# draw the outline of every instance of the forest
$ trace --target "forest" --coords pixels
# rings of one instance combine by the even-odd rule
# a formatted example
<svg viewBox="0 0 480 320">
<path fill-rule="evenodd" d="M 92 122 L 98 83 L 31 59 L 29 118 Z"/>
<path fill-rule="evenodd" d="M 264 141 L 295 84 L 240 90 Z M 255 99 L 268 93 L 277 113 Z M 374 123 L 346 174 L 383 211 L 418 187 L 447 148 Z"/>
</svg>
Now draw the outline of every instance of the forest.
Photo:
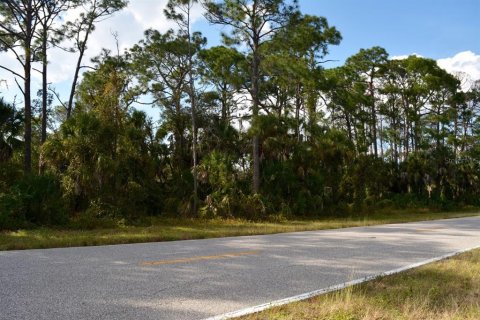
<svg viewBox="0 0 480 320">
<path fill-rule="evenodd" d="M 15 101 L 0 97 L 0 230 L 42 226 L 62 226 L 78 220 L 89 226 L 110 219 L 134 223 L 148 216 L 203 218 L 237 218 L 252 220 L 358 215 L 381 208 L 437 208 L 443 210 L 480 204 L 480 82 L 468 82 L 462 74 L 451 74 L 438 66 L 435 60 L 413 55 L 403 59 L 392 59 L 383 47 L 362 48 L 338 67 L 326 68 L 331 46 L 341 45 L 342 35 L 325 17 L 303 14 L 295 0 L 170 0 L 161 19 L 173 21 L 177 27 L 163 33 L 149 28 L 137 44 L 123 52 L 103 50 L 84 68 L 90 37 L 103 20 L 129 6 L 127 0 L 3 0 L 0 4 L 0 50 L 15 56 L 22 69 L 14 70 L 0 63 L 1 74 L 15 75 L 16 83 L 8 85 L 22 94 Z M 49 80 L 49 51 L 56 47 L 63 47 L 76 66 L 69 97 L 60 96 Z M 208 23 L 222 27 L 222 46 L 208 46 L 208 39 L 192 27 L 192 8 L 202 6 Z M 32 73 L 42 74 L 42 89 L 32 93 Z M 75 21 L 64 21 L 65 12 L 76 9 L 82 11 Z M 139 104 L 161 115 L 158 122 L 139 109 Z"/>
</svg>

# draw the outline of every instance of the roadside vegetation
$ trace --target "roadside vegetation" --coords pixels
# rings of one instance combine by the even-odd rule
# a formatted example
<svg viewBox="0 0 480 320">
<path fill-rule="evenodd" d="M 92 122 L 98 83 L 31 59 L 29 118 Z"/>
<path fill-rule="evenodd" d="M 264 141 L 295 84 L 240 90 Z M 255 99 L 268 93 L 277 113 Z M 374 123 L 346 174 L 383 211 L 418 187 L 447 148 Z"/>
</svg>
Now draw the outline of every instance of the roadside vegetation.
<svg viewBox="0 0 480 320">
<path fill-rule="evenodd" d="M 446 72 L 432 59 L 414 56 L 401 60 L 391 60 L 385 49 L 378 47 L 361 49 L 338 67 L 326 69 L 330 47 L 341 44 L 341 33 L 323 17 L 303 14 L 294 0 L 201 1 L 208 22 L 224 27 L 223 45 L 213 47 L 190 23 L 192 6 L 199 1 L 169 0 L 164 16 L 178 27 L 165 32 L 146 30 L 142 39 L 123 52 L 101 51 L 90 63 L 83 60 L 90 33 L 104 20 L 129 4 L 126 0 L 18 1 L 0 1 L 0 51 L 8 51 L 24 67 L 18 73 L 0 63 L 1 72 L 13 72 L 23 96 L 15 101 L 0 100 L 0 229 L 4 238 L 17 240 L 5 248 L 54 245 L 48 234 L 79 234 L 69 245 L 111 243 L 243 234 L 233 229 L 245 225 L 245 233 L 258 233 L 264 224 L 250 224 L 236 221 L 320 221 L 333 217 L 351 217 L 357 223 L 370 220 L 372 211 L 414 210 L 449 211 L 480 205 L 480 84 Z M 66 95 L 49 88 L 49 67 L 58 62 L 48 60 L 49 49 L 61 46 L 78 67 L 72 77 L 71 91 Z M 212 230 L 166 232 L 175 219 L 187 228 L 205 225 Z M 42 74 L 42 88 L 36 95 L 31 92 L 31 72 L 40 70 Z M 154 121 L 136 107 L 140 104 L 159 113 L 159 121 Z M 63 18 L 69 10 L 83 11 L 78 20 L 67 22 Z M 297 229 L 293 222 L 292 229 L 280 223 L 265 233 Z M 226 219 L 228 232 L 219 227 Z M 304 229 L 316 229 L 303 222 Z"/>
<path fill-rule="evenodd" d="M 15 250 L 45 248 L 102 245 L 198 239 L 265 234 L 331 229 L 362 226 L 441 219 L 456 218 L 479 215 L 479 213 L 469 210 L 457 212 L 437 212 L 396 210 L 398 211 L 387 211 L 349 217 L 333 217 L 316 220 L 275 220 L 273 216 L 271 221 L 253 222 L 237 219 L 209 219 L 147 218 L 137 221 L 137 225 L 125 225 L 122 221 L 102 219 L 100 223 L 97 218 L 92 221 L 78 220 L 72 223 L 68 227 L 56 228 L 46 227 L 0 232 L 0 250 Z"/>
<path fill-rule="evenodd" d="M 443 320 L 473 320 L 480 319 L 480 250 L 476 250 L 449 259 L 396 275 L 386 277 L 363 284 L 301 302 L 295 303 L 272 309 L 256 314 L 240 318 L 244 320 L 264 319 L 273 320 L 366 320 L 397 320 L 406 319 Z"/>
</svg>

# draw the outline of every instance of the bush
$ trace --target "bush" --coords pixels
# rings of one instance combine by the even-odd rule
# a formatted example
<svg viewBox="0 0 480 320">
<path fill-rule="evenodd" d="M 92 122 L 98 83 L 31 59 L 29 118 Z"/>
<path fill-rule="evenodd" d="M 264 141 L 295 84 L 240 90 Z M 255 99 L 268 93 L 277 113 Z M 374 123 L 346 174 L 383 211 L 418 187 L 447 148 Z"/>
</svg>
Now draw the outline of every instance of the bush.
<svg viewBox="0 0 480 320">
<path fill-rule="evenodd" d="M 388 199 L 382 199 L 376 203 L 376 207 L 380 209 L 394 208 L 394 202 L 392 200 Z"/>
<path fill-rule="evenodd" d="M 242 218 L 253 221 L 258 221 L 267 219 L 270 214 L 278 214 L 278 212 L 273 212 L 272 208 L 268 208 L 269 202 L 265 198 L 258 194 L 252 195 L 246 195 L 239 191 L 235 196 L 226 195 L 222 197 L 217 197 L 219 194 L 213 194 L 208 196 L 200 208 L 199 213 L 200 218 L 210 219 L 219 217 L 226 218 Z"/>
<path fill-rule="evenodd" d="M 17 163 L 9 162 L 5 162 L 7 163 L 1 163 L 0 166 L 0 193 L 5 192 L 17 181 L 22 178 L 23 172 L 21 165 Z"/>
<path fill-rule="evenodd" d="M 403 194 L 397 194 L 393 195 L 392 200 L 394 204 L 394 207 L 398 209 L 413 209 L 421 207 L 424 207 L 428 206 L 428 205 L 425 200 L 419 198 L 416 194 L 410 193 L 407 193 Z"/>
<path fill-rule="evenodd" d="M 20 206 L 19 196 L 12 194 L 8 193 L 6 194 L 0 194 L 0 230 L 12 230 L 21 228 L 25 228 L 27 224 L 24 212 Z"/>
<path fill-rule="evenodd" d="M 53 176 L 47 175 L 26 175 L 14 184 L 6 193 L 0 194 L 0 229 L 12 229 L 21 228 L 31 224 L 38 225 L 62 225 L 68 222 L 68 216 L 59 183 Z"/>
<path fill-rule="evenodd" d="M 70 225 L 70 228 L 82 230 L 106 229 L 116 227 L 117 225 L 116 221 L 112 218 L 108 217 L 99 217 L 94 210 L 88 210 L 74 218 Z"/>
<path fill-rule="evenodd" d="M 267 216 L 267 209 L 265 204 L 265 200 L 262 196 L 258 194 L 243 196 L 239 204 L 241 213 L 242 213 L 242 217 L 246 217 L 244 218 L 255 221 L 260 220 L 264 220 Z"/>
</svg>

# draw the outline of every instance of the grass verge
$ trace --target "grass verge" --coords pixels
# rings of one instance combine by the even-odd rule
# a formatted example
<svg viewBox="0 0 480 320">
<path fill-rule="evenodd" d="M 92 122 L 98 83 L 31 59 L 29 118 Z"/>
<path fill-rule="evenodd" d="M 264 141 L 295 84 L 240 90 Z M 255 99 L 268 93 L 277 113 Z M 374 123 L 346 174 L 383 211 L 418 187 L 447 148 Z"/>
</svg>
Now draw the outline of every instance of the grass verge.
<svg viewBox="0 0 480 320">
<path fill-rule="evenodd" d="M 421 212 L 389 211 L 349 218 L 332 218 L 317 220 L 289 221 L 277 222 L 252 222 L 237 220 L 210 220 L 166 219 L 152 218 L 150 225 L 145 227 L 131 226 L 122 226 L 90 230 L 82 230 L 43 228 L 28 230 L 8 231 L 0 232 L 0 250 L 16 250 L 63 247 L 104 245 L 149 242 L 213 238 L 233 236 L 267 234 L 341 228 L 349 227 L 362 226 L 441 219 L 454 218 L 479 215 L 478 211 L 446 212 Z"/>
<path fill-rule="evenodd" d="M 241 318 L 238 320 L 268 319 L 272 320 L 305 319 L 344 320 L 367 320 L 419 319 L 430 320 L 480 319 L 480 248 L 443 261 L 434 263 L 396 275 L 384 277 L 376 280 L 304 301 L 290 304 Z"/>
</svg>

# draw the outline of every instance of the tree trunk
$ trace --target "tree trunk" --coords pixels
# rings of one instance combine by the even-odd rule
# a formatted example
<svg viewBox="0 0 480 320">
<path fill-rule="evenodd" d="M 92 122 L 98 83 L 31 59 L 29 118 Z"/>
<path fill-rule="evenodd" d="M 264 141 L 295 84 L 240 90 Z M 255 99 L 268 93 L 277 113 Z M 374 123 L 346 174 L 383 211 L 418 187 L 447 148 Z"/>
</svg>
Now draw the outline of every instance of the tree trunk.
<svg viewBox="0 0 480 320">
<path fill-rule="evenodd" d="M 24 159 L 24 169 L 26 173 L 30 173 L 32 165 L 31 149 L 32 139 L 32 128 L 31 123 L 32 119 L 31 98 L 31 64 L 30 60 L 31 56 L 31 52 L 30 48 L 26 48 L 25 53 L 25 65 L 24 70 L 25 76 L 24 87 L 25 109 L 25 117 L 24 121 L 25 125 L 24 134 L 25 152 Z"/>
<path fill-rule="evenodd" d="M 192 146 L 193 168 L 193 206 L 192 210 L 195 217 L 198 212 L 198 190 L 197 167 L 197 135 L 196 112 L 196 101 L 195 86 L 193 72 L 193 62 L 192 41 L 190 31 L 190 3 L 188 3 L 187 24 L 189 59 L 189 93 L 191 105 L 192 136 Z"/>
<path fill-rule="evenodd" d="M 83 58 L 86 48 L 86 44 L 93 26 L 93 22 L 94 21 L 90 20 L 86 31 L 84 40 L 82 41 L 80 46 L 79 49 L 79 56 L 78 58 L 73 80 L 71 90 L 67 107 L 67 119 L 71 117 L 71 115 L 73 108 L 73 101 L 76 89 L 76 87 Z"/>
<path fill-rule="evenodd" d="M 41 134 L 40 147 L 45 143 L 47 136 L 47 120 L 48 114 L 47 109 L 48 105 L 47 82 L 48 61 L 47 56 L 47 35 L 48 37 L 46 26 L 44 26 L 42 44 L 43 57 L 42 58 L 42 107 L 41 130 Z M 40 148 L 39 162 L 38 166 L 39 174 L 43 174 L 44 170 L 43 154 Z"/>
<path fill-rule="evenodd" d="M 254 39 L 254 47 L 252 69 L 252 98 L 253 102 L 252 111 L 252 122 L 255 123 L 258 117 L 259 113 L 259 68 L 258 45 L 258 39 Z M 254 194 L 258 194 L 260 190 L 260 153 L 259 137 L 257 134 L 252 138 L 253 150 L 253 190 Z"/>
<path fill-rule="evenodd" d="M 352 127 L 350 119 L 350 117 L 345 111 L 344 113 L 347 129 L 348 137 L 349 141 L 353 143 L 354 144 L 352 133 Z"/>
<path fill-rule="evenodd" d="M 222 95 L 221 101 L 222 107 L 221 113 L 222 119 L 222 123 L 225 124 L 228 122 L 228 119 L 230 115 L 230 113 L 228 109 L 228 101 L 227 94 L 228 96 L 227 90 L 228 90 L 227 86 L 229 86 L 225 83 L 222 87 L 222 91 L 221 89 Z"/>
<path fill-rule="evenodd" d="M 297 140 L 298 141 L 300 141 L 300 119 L 301 99 L 301 86 L 299 82 L 296 86 L 295 105 L 295 118 L 296 122 L 295 133 Z"/>
<path fill-rule="evenodd" d="M 379 120 L 379 133 L 380 151 L 380 156 L 383 160 L 384 156 L 383 139 L 383 119 L 380 115 Z"/>
<path fill-rule="evenodd" d="M 81 63 L 84 54 L 84 50 L 80 50 L 80 54 L 77 63 L 71 88 L 71 90 L 67 107 L 67 114 L 66 116 L 68 120 L 71 116 L 71 115 L 73 108 L 73 101 L 76 89 L 77 82 L 78 80 Z"/>
<path fill-rule="evenodd" d="M 31 172 L 32 162 L 31 150 L 32 138 L 32 128 L 31 123 L 32 119 L 31 96 L 31 47 L 33 15 L 33 10 L 31 1 L 29 1 L 27 5 L 27 11 L 25 16 L 26 30 L 24 49 L 25 53 L 24 76 L 25 76 L 24 83 L 25 115 L 24 144 L 25 142 L 24 166 L 24 170 L 27 174 Z"/>
<path fill-rule="evenodd" d="M 41 146 L 46 140 L 47 132 L 47 116 L 48 118 L 47 111 L 48 102 L 47 85 L 47 70 L 48 66 L 47 65 L 48 61 L 47 56 L 47 34 L 46 27 L 44 27 L 43 37 L 42 42 L 42 49 L 43 53 L 42 62 L 42 112 L 41 135 Z"/>
<path fill-rule="evenodd" d="M 374 72 L 372 69 L 370 80 L 369 87 L 371 99 L 371 107 L 372 121 L 371 125 L 373 144 L 375 157 L 378 157 L 378 153 L 377 134 L 377 119 L 375 101 L 375 96 L 373 84 L 374 76 Z"/>
</svg>

